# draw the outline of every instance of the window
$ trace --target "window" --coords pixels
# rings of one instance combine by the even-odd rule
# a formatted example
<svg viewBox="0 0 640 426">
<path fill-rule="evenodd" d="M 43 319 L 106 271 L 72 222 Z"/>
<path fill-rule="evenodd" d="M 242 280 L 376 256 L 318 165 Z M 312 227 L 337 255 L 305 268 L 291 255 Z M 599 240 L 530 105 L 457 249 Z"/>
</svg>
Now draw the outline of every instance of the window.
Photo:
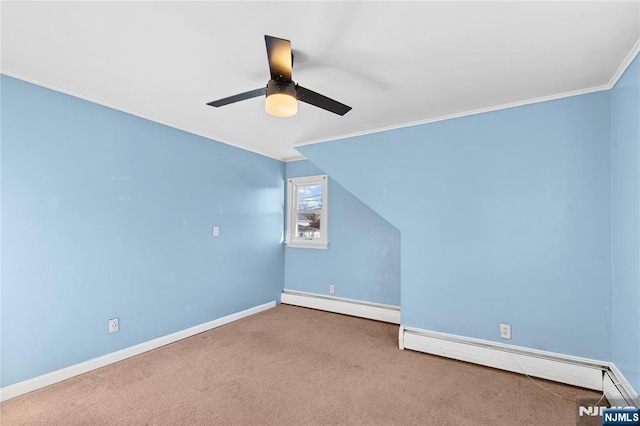
<svg viewBox="0 0 640 426">
<path fill-rule="evenodd" d="M 326 249 L 328 245 L 328 234 L 327 230 L 328 216 L 328 202 L 327 183 L 328 179 L 326 175 L 288 178 L 288 213 L 287 230 L 288 236 L 287 241 L 288 247 Z"/>
</svg>

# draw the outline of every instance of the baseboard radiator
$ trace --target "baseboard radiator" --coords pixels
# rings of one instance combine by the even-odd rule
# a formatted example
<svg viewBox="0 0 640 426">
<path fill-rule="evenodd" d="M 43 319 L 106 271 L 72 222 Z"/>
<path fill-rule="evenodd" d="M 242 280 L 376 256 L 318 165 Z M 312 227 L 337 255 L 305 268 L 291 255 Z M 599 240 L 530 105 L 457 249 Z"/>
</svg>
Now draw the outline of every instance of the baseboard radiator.
<svg viewBox="0 0 640 426">
<path fill-rule="evenodd" d="M 639 393 L 635 390 L 633 388 L 624 377 L 624 376 L 614 364 L 610 363 L 607 370 L 604 372 L 603 385 L 605 395 L 612 405 L 621 406 L 629 406 L 640 407 L 640 398 Z"/>
<path fill-rule="evenodd" d="M 349 299 L 296 291 L 285 289 L 282 294 L 281 299 L 282 303 L 332 312 L 397 324 L 400 324 L 400 307 L 392 305 L 379 304 Z"/>
<path fill-rule="evenodd" d="M 472 338 L 408 327 L 401 325 L 399 332 L 399 349 L 408 349 L 509 371 L 603 392 L 613 406 L 640 406 L 640 400 L 637 393 L 624 378 L 622 374 L 612 363 L 533 349 Z"/>
</svg>

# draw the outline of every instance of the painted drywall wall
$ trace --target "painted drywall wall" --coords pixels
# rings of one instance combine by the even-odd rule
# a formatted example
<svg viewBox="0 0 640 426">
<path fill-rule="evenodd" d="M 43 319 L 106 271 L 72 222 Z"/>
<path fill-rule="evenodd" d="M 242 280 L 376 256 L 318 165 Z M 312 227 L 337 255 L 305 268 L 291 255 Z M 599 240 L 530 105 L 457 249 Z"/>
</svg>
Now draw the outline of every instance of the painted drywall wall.
<svg viewBox="0 0 640 426">
<path fill-rule="evenodd" d="M 640 58 L 636 57 L 612 90 L 612 134 L 611 185 L 612 273 L 612 349 L 613 361 L 636 390 L 640 390 Z"/>
<path fill-rule="evenodd" d="M 270 301 L 278 300 L 283 287 L 284 249 L 282 242 L 285 163 L 205 139 L 2 75 L 2 266 L 1 277 L 2 387 Z M 120 332 L 107 334 L 107 320 L 119 316 Z M 212 226 L 220 226 L 220 237 L 212 238 Z"/>
<path fill-rule="evenodd" d="M 402 323 L 408 326 L 497 341 L 500 322 L 512 325 L 512 344 L 603 360 L 611 360 L 610 209 L 610 92 L 601 92 L 499 111 L 301 147 L 299 151 L 401 231 L 401 295 Z"/>
<path fill-rule="evenodd" d="M 329 247 L 325 250 L 297 248 L 285 248 L 285 289 L 329 295 L 329 284 L 335 284 L 335 296 L 369 302 L 400 306 L 400 231 L 355 197 L 329 176 L 328 190 L 329 198 Z M 286 163 L 286 178 L 326 174 L 307 160 Z"/>
</svg>

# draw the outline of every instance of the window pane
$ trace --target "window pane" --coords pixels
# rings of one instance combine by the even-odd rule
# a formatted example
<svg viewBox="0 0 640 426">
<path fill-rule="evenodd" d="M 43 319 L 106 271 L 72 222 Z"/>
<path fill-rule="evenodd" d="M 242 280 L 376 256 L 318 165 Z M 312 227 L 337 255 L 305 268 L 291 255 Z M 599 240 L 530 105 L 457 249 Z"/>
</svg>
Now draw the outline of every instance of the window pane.
<svg viewBox="0 0 640 426">
<path fill-rule="evenodd" d="M 297 195 L 298 203 L 297 210 L 307 210 L 322 209 L 322 185 L 317 185 L 299 186 Z"/>
<path fill-rule="evenodd" d="M 306 213 L 304 214 L 298 214 L 298 217 L 296 227 L 296 236 L 299 238 L 313 239 L 317 239 L 321 237 L 320 232 L 320 221 L 321 215 L 314 213 Z"/>
</svg>

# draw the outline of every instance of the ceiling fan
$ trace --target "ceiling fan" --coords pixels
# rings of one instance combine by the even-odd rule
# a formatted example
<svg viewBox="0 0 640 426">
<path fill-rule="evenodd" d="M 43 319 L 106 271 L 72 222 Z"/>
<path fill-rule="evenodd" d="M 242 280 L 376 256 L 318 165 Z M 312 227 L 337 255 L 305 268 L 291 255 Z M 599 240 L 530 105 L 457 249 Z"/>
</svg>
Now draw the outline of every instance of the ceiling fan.
<svg viewBox="0 0 640 426">
<path fill-rule="evenodd" d="M 261 88 L 242 93 L 210 102 L 206 105 L 219 107 L 240 101 L 264 95 L 266 94 L 265 109 L 269 114 L 279 117 L 290 117 L 296 114 L 298 108 L 297 101 L 301 101 L 329 111 L 342 116 L 353 108 L 294 83 L 292 78 L 293 57 L 290 40 L 265 35 L 265 40 L 271 77 L 266 86 Z"/>
</svg>

